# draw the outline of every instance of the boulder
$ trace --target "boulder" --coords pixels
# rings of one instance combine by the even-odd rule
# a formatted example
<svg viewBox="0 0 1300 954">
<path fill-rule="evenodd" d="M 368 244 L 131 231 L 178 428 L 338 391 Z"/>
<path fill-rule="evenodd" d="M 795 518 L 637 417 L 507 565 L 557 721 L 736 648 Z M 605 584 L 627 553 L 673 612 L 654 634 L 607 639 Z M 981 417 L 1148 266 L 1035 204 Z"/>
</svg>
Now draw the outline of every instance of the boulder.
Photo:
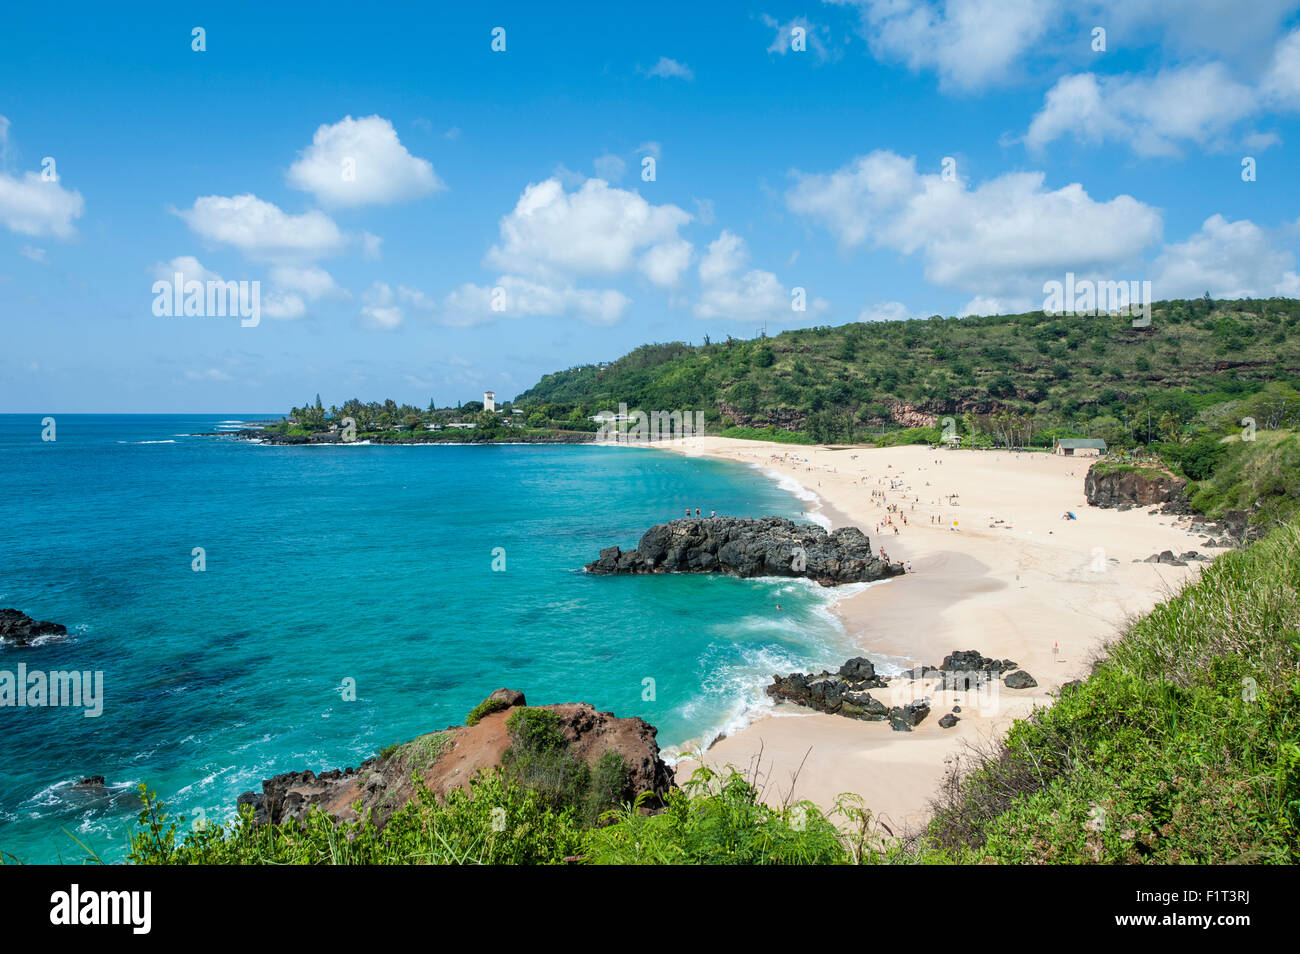
<svg viewBox="0 0 1300 954">
<path fill-rule="evenodd" d="M 889 710 L 888 715 L 891 728 L 897 731 L 910 731 L 924 720 L 931 710 L 926 701 L 916 701 L 907 705 L 894 707 Z"/>
<path fill-rule="evenodd" d="M 1017 670 L 1005 676 L 1004 683 L 1008 688 L 1015 689 L 1020 689 L 1036 687 L 1038 684 L 1034 678 L 1024 670 Z"/>
<path fill-rule="evenodd" d="M 957 716 L 950 713 L 941 717 L 938 721 L 939 726 L 946 729 L 954 726 L 960 721 Z"/>
<path fill-rule="evenodd" d="M 506 708 L 518 707 L 522 707 L 526 705 L 525 696 L 523 691 L 504 688 L 501 688 L 496 690 L 488 696 L 486 701 L 504 703 Z"/>
</svg>

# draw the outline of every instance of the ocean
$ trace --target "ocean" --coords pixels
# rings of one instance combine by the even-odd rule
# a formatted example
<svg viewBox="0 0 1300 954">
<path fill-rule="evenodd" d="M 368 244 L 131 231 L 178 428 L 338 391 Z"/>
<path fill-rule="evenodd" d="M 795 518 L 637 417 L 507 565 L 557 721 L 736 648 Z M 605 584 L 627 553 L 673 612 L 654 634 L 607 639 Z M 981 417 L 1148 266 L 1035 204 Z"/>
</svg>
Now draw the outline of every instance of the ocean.
<svg viewBox="0 0 1300 954">
<path fill-rule="evenodd" d="M 806 501 L 753 468 L 643 449 L 578 446 L 275 446 L 195 435 L 274 415 L 55 415 L 56 441 L 43 441 L 41 415 L 0 415 L 0 605 L 67 625 L 70 636 L 25 649 L 0 648 L 0 670 L 103 672 L 102 714 L 88 718 L 85 707 L 0 707 L 0 852 L 22 862 L 80 861 L 89 850 L 107 862 L 123 858 L 144 782 L 177 814 L 228 822 L 238 794 L 283 771 L 352 767 L 390 743 L 454 724 L 498 686 L 523 689 L 530 704 L 580 701 L 657 725 L 661 747 L 682 746 L 739 727 L 768 704 L 762 690 L 773 672 L 838 665 L 853 648 L 830 609 L 836 593 L 802 581 L 694 576 L 590 577 L 581 570 L 605 545 L 633 546 L 649 525 L 684 515 L 687 507 L 737 516 L 777 515 L 807 520 Z M 72 783 L 91 774 L 107 778 L 104 792 L 78 790 Z"/>
</svg>

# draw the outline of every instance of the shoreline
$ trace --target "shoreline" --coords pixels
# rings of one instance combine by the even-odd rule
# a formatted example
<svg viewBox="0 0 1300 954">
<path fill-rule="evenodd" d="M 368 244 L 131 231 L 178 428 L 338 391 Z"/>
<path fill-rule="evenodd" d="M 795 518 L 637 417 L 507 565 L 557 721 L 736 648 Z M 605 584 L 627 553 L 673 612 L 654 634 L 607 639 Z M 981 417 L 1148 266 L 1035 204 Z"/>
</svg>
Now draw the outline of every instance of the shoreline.
<svg viewBox="0 0 1300 954">
<path fill-rule="evenodd" d="M 769 803 L 807 799 L 828 810 L 840 794 L 858 794 L 877 817 L 896 831 L 922 825 L 945 770 L 961 755 L 964 745 L 1000 737 L 1013 720 L 1051 702 L 1061 683 L 1086 676 L 1092 658 L 1129 618 L 1145 611 L 1199 572 L 1196 566 L 1178 567 L 1138 562 L 1154 551 L 1195 549 L 1197 537 L 1175 516 L 1093 508 L 1083 501 L 1083 477 L 1090 460 L 1001 451 L 949 451 L 913 445 L 887 448 L 800 446 L 696 436 L 647 448 L 754 465 L 780 485 L 786 480 L 804 488 L 830 526 L 859 525 L 879 553 L 883 541 L 891 560 L 911 561 L 914 572 L 834 601 L 829 606 L 857 651 L 879 665 L 936 666 L 950 652 L 973 649 L 992 657 L 1014 659 L 1037 679 L 1038 687 L 1022 690 L 999 689 L 994 705 L 956 693 L 939 693 L 931 715 L 911 732 L 894 732 L 886 723 L 864 722 L 781 703 L 755 715 L 743 728 L 709 743 L 702 759 L 715 768 L 731 765 L 750 772 Z M 885 693 L 898 697 L 927 694 L 921 684 L 894 681 Z M 951 729 L 940 728 L 936 721 L 956 704 L 961 720 Z M 689 756 L 676 761 L 680 777 L 688 777 L 698 762 Z M 876 523 L 906 515 L 896 534 Z M 1064 510 L 1074 511 L 1077 520 L 1062 520 Z"/>
</svg>

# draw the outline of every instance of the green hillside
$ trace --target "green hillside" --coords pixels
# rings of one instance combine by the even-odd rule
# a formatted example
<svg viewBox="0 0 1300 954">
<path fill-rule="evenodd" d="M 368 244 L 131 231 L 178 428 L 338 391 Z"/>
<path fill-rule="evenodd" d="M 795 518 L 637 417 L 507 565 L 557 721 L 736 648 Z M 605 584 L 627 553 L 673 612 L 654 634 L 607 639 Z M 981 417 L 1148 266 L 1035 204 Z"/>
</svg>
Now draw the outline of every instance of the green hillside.
<svg viewBox="0 0 1300 954">
<path fill-rule="evenodd" d="M 563 421 L 625 405 L 646 410 L 704 410 L 711 427 L 779 428 L 822 442 L 866 441 L 908 426 L 933 424 L 942 416 L 971 416 L 966 425 L 996 442 L 999 428 L 989 417 L 999 411 L 1019 418 L 1008 423 L 1019 444 L 1025 433 L 1042 445 L 1062 433 L 1102 437 L 1115 446 L 1132 446 L 1177 436 L 1204 409 L 1259 392 L 1267 382 L 1300 383 L 1300 302 L 1289 299 L 1221 301 L 1199 300 L 1157 302 L 1149 328 L 1134 328 L 1129 317 L 1045 316 L 1041 311 L 1021 315 L 863 323 L 789 331 L 770 338 L 644 345 L 610 364 L 577 367 L 547 375 L 514 401 L 543 420 Z"/>
</svg>

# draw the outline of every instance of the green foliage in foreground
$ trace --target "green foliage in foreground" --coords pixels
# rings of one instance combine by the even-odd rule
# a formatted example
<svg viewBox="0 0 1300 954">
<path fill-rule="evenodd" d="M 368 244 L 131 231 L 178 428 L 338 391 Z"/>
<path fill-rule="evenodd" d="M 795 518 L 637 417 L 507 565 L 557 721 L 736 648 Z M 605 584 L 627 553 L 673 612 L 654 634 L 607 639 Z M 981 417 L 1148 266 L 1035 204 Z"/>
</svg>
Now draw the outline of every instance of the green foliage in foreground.
<svg viewBox="0 0 1300 954">
<path fill-rule="evenodd" d="M 232 825 L 207 827 L 182 834 L 162 803 L 141 785 L 144 802 L 128 860 L 134 864 L 502 864 L 643 863 L 779 864 L 844 863 L 853 855 L 833 824 L 808 802 L 777 810 L 761 803 L 757 790 L 735 772 L 723 778 L 701 768 L 686 792 L 673 792 L 663 813 L 648 815 L 632 803 L 608 812 L 601 827 L 589 827 L 574 807 L 556 808 L 547 794 L 529 790 L 500 771 L 478 777 L 467 789 L 454 789 L 443 804 L 418 782 L 416 799 L 397 812 L 381 830 L 369 822 L 341 824 L 314 810 L 305 823 L 294 821 L 278 826 L 254 825 L 250 808 Z"/>
<path fill-rule="evenodd" d="M 951 777 L 936 803 L 926 852 L 962 862 L 1035 863 L 1297 863 L 1300 859 L 1300 537 L 1300 524 L 1290 523 L 1247 550 L 1225 554 L 1203 572 L 1200 580 L 1132 624 L 1097 664 L 1090 680 L 1014 727 L 996 750 L 976 754 L 974 769 L 962 778 Z"/>
</svg>

